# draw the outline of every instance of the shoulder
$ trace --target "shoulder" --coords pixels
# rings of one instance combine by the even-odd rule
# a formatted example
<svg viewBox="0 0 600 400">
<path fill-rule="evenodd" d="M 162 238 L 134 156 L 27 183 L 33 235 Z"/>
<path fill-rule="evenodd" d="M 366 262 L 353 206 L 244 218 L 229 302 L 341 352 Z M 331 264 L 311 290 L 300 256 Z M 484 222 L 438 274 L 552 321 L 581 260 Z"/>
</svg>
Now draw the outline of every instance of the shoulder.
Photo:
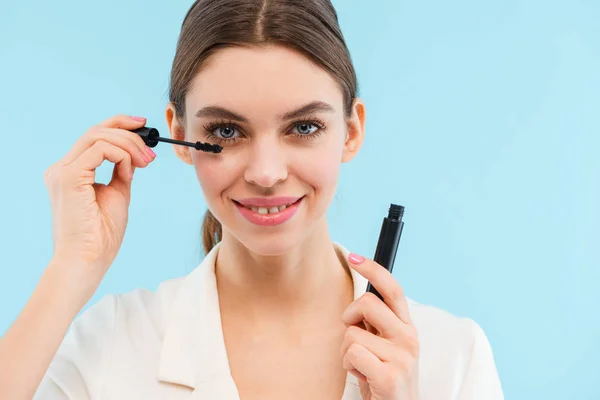
<svg viewBox="0 0 600 400">
<path fill-rule="evenodd" d="M 115 335 L 125 335 L 134 337 L 138 334 L 152 334 L 158 338 L 162 337 L 165 326 L 168 322 L 172 307 L 179 289 L 186 276 L 162 281 L 155 290 L 141 289 L 135 289 L 124 293 L 107 295 L 87 310 L 86 315 L 82 315 L 80 323 L 98 327 L 104 322 L 105 327 L 112 326 Z"/>
<path fill-rule="evenodd" d="M 140 289 L 135 289 L 128 292 L 117 294 L 107 294 L 80 314 L 74 321 L 71 326 L 70 330 L 77 329 L 87 331 L 91 333 L 98 329 L 106 331 L 113 329 L 117 320 L 123 318 L 132 319 L 141 319 L 145 318 L 155 320 L 159 322 L 165 318 L 164 313 L 173 302 L 179 288 L 186 276 L 163 281 L 159 285 L 156 290 Z"/>
<path fill-rule="evenodd" d="M 498 400 L 503 399 L 502 391 L 491 346 L 485 333 L 481 326 L 471 318 L 455 315 L 445 310 L 429 305 L 419 303 L 411 299 L 407 299 L 411 316 L 418 333 L 420 345 L 420 385 L 423 389 L 423 398 L 440 398 L 440 393 L 452 393 L 462 399 L 474 400 L 482 398 Z"/>
<path fill-rule="evenodd" d="M 65 395 L 69 398 L 89 398 L 101 393 L 109 375 L 109 371 L 112 365 L 122 365 L 124 360 L 135 360 L 152 364 L 153 348 L 158 349 L 164 333 L 164 327 L 170 314 L 169 310 L 185 276 L 162 282 L 155 291 L 138 289 L 122 294 L 107 294 L 75 318 L 52 361 L 42 382 L 39 387 L 35 398 L 60 398 Z"/>
<path fill-rule="evenodd" d="M 99 393 L 107 377 L 109 367 L 118 359 L 135 356 L 130 353 L 136 349 L 147 350 L 152 348 L 153 344 L 160 345 L 171 305 L 184 277 L 164 281 L 153 291 L 138 289 L 122 294 L 107 294 L 84 311 L 73 321 L 48 370 L 42 387 L 50 385 L 59 387 L 78 398 L 86 398 L 83 394 Z M 80 393 L 82 397 L 77 397 Z"/>
<path fill-rule="evenodd" d="M 129 292 L 118 294 L 108 294 L 82 312 L 75 319 L 71 325 L 52 364 L 68 364 L 72 366 L 78 366 L 81 371 L 89 360 L 94 360 L 95 368 L 101 368 L 103 364 L 107 365 L 112 357 L 111 353 L 117 342 L 125 340 L 134 340 L 141 338 L 148 340 L 155 338 L 160 340 L 169 314 L 169 308 L 184 277 L 162 281 L 156 290 L 136 289 Z"/>
<path fill-rule="evenodd" d="M 460 337 L 471 337 L 476 325 L 475 321 L 467 317 L 460 316 L 438 307 L 421 303 L 407 297 L 407 301 L 411 317 L 417 328 L 424 332 L 435 332 L 443 329 L 448 334 Z"/>
<path fill-rule="evenodd" d="M 420 303 L 412 299 L 407 298 L 410 314 L 419 335 L 420 340 L 425 344 L 440 349 L 447 346 L 452 346 L 455 352 L 463 354 L 470 354 L 473 348 L 474 343 L 485 338 L 485 333 L 479 324 L 471 318 L 456 315 L 437 307 Z"/>
</svg>

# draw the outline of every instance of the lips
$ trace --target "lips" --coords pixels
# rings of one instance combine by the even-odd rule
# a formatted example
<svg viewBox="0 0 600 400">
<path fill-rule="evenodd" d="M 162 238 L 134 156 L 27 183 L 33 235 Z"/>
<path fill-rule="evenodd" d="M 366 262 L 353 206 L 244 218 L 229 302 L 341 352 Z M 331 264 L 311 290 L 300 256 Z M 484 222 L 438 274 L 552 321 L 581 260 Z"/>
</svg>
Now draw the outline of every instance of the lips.
<svg viewBox="0 0 600 400">
<path fill-rule="evenodd" d="M 272 226 L 281 224 L 291 219 L 298 209 L 301 204 L 304 197 L 289 197 L 258 198 L 250 198 L 238 200 L 233 200 L 241 214 L 251 223 L 262 226 Z"/>
</svg>

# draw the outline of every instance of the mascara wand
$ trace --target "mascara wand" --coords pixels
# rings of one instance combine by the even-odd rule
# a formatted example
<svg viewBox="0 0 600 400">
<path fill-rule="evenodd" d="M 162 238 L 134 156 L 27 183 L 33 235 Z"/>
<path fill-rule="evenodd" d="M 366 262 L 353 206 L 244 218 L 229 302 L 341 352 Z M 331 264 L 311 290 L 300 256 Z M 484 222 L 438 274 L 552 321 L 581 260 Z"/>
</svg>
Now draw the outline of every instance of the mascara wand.
<svg viewBox="0 0 600 400">
<path fill-rule="evenodd" d="M 206 152 L 219 153 L 223 150 L 222 146 L 214 144 L 199 142 L 190 142 L 161 137 L 157 129 L 150 127 L 144 127 L 133 130 L 132 132 L 137 133 L 144 141 L 147 146 L 152 148 L 157 146 L 158 142 L 163 142 L 196 148 L 194 149 Z"/>
</svg>

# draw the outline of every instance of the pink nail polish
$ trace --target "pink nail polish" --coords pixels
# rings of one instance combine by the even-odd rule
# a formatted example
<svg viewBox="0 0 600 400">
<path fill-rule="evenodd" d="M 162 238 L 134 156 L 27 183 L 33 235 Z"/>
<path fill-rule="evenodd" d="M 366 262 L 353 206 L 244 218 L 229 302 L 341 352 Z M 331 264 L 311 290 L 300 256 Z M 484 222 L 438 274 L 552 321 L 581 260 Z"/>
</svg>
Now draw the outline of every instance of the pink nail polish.
<svg viewBox="0 0 600 400">
<path fill-rule="evenodd" d="M 141 121 L 145 121 L 145 118 L 143 117 L 135 116 L 131 116 L 132 119 L 138 121 L 143 122 Z"/>
<path fill-rule="evenodd" d="M 348 257 L 349 261 L 354 264 L 360 264 L 365 261 L 365 258 L 359 255 L 354 253 L 350 253 Z"/>
<path fill-rule="evenodd" d="M 153 158 L 157 157 L 156 156 L 155 152 L 149 147 L 147 145 L 146 149 L 147 153 Z"/>
<path fill-rule="evenodd" d="M 146 162 L 150 162 L 151 160 L 150 156 L 145 152 L 141 152 L 141 155 L 144 161 Z"/>
</svg>

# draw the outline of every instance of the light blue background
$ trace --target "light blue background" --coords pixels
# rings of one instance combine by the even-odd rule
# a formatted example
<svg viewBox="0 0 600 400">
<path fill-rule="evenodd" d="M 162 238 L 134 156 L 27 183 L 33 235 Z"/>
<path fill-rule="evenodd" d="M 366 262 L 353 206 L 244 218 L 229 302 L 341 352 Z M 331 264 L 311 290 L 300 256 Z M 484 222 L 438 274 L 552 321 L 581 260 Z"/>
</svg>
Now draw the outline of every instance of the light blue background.
<svg viewBox="0 0 600 400">
<path fill-rule="evenodd" d="M 329 213 L 333 238 L 354 251 L 372 257 L 382 219 L 391 201 L 406 206 L 405 228 L 394 273 L 411 298 L 478 321 L 490 338 L 507 399 L 600 399 L 597 381 L 600 370 L 600 294 L 597 287 L 600 282 L 600 160 L 598 156 L 600 111 L 600 3 L 596 1 L 391 1 L 337 0 L 335 4 L 359 75 L 361 94 L 367 105 L 367 140 L 358 158 L 343 167 L 339 190 Z M 51 255 L 51 216 L 43 174 L 90 126 L 118 112 L 146 116 L 150 124 L 167 133 L 164 112 L 169 73 L 180 25 L 191 1 L 106 0 L 99 2 L 33 0 L 18 2 L 3 0 L 0 10 L 0 228 L 0 332 L 4 332 L 26 302 Z M 160 281 L 190 272 L 200 260 L 201 250 L 199 229 L 205 204 L 193 170 L 177 160 L 170 145 L 157 146 L 158 160 L 136 174 L 129 226 L 122 250 L 90 304 L 109 292 L 123 292 L 139 287 L 154 289 Z M 109 180 L 110 164 L 100 168 L 103 183 Z"/>
</svg>

